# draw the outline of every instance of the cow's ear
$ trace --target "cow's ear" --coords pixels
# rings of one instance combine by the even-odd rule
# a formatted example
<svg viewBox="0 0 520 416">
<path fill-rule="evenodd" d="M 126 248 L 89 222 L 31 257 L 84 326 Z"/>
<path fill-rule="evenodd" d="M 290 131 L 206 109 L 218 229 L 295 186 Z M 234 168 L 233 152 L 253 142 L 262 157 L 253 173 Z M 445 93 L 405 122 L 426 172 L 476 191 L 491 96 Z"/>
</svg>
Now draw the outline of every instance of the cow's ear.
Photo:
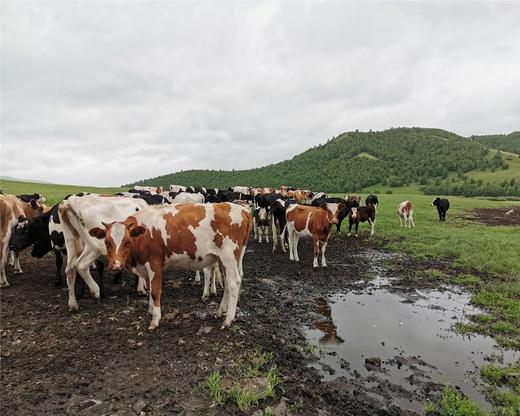
<svg viewBox="0 0 520 416">
<path fill-rule="evenodd" d="M 103 222 L 101 222 L 103 226 L 107 229 L 108 229 L 116 222 L 114 221 L 110 223 L 106 223 L 102 221 Z"/>
<path fill-rule="evenodd" d="M 37 201 L 35 199 L 31 199 L 30 202 L 31 205 L 33 209 L 36 209 L 38 205 L 37 206 Z"/>
<path fill-rule="evenodd" d="M 342 203 L 341 202 L 338 206 L 338 212 L 341 212 L 345 210 L 346 208 L 346 204 Z"/>
<path fill-rule="evenodd" d="M 323 201 L 321 201 L 319 205 L 320 208 L 327 209 L 327 202 Z"/>
<path fill-rule="evenodd" d="M 130 230 L 130 236 L 134 238 L 137 237 L 138 237 L 146 232 L 146 228 L 142 226 L 136 226 Z"/>
<path fill-rule="evenodd" d="M 20 215 L 18 219 L 18 222 L 21 223 L 27 221 L 27 219 L 24 215 Z"/>
<path fill-rule="evenodd" d="M 106 231 L 98 227 L 96 227 L 94 228 L 89 230 L 89 234 L 93 237 L 100 239 L 101 239 L 105 238 L 106 234 Z"/>
</svg>

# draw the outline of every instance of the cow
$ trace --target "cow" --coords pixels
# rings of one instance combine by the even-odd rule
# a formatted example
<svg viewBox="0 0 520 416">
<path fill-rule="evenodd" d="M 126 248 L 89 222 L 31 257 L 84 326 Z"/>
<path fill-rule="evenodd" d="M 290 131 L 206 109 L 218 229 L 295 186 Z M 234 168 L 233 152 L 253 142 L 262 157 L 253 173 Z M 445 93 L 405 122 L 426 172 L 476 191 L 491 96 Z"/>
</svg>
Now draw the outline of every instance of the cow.
<svg viewBox="0 0 520 416">
<path fill-rule="evenodd" d="M 170 185 L 169 186 L 169 191 L 172 192 L 184 192 L 186 191 L 186 187 L 181 185 L 176 185 L 172 184 Z"/>
<path fill-rule="evenodd" d="M 407 200 L 400 203 L 397 208 L 397 212 L 400 220 L 400 226 L 405 227 L 408 225 L 408 228 L 415 227 L 413 216 L 413 205 L 411 201 Z"/>
<path fill-rule="evenodd" d="M 445 221 L 446 219 L 446 214 L 449 209 L 450 205 L 450 204 L 449 200 L 445 198 L 441 198 L 437 197 L 432 202 L 432 206 L 436 206 L 437 208 L 438 213 L 439 217 L 439 221 Z"/>
<path fill-rule="evenodd" d="M 234 320 L 241 282 L 243 275 L 242 262 L 252 225 L 252 218 L 248 210 L 232 203 L 219 203 L 215 204 L 174 204 L 138 212 L 121 221 L 103 223 L 103 228 L 97 226 L 89 229 L 89 234 L 105 243 L 110 267 L 115 270 L 129 269 L 137 272 L 145 278 L 150 294 L 149 312 L 152 316 L 149 330 L 157 329 L 161 316 L 161 297 L 162 275 L 164 267 L 197 270 L 210 266 L 218 261 L 224 273 L 224 295 L 217 311 L 217 319 L 227 312 L 222 328 L 229 327 Z"/>
<path fill-rule="evenodd" d="M 374 205 L 367 205 L 369 206 L 356 207 L 352 207 L 349 216 L 349 230 L 347 235 L 350 236 L 351 232 L 352 226 L 355 225 L 355 236 L 358 237 L 358 231 L 359 223 L 362 222 L 368 221 L 371 227 L 370 236 L 374 235 L 375 220 L 376 210 Z"/>
<path fill-rule="evenodd" d="M 137 194 L 132 197 L 134 198 L 138 198 L 142 199 L 149 205 L 157 205 L 170 204 L 170 201 L 162 195 L 160 194 Z"/>
<path fill-rule="evenodd" d="M 311 203 L 312 206 L 320 206 L 324 203 L 333 203 L 342 204 L 343 208 L 338 216 L 338 221 L 336 224 L 336 233 L 341 235 L 341 225 L 343 221 L 349 214 L 352 208 L 359 207 L 359 197 L 346 196 L 346 199 L 338 198 L 329 198 L 325 197 L 319 198 L 315 198 Z"/>
<path fill-rule="evenodd" d="M 24 217 L 31 218 L 41 214 L 44 210 L 44 206 L 38 203 L 36 199 L 31 199 L 30 202 L 25 202 L 13 195 L 5 194 L 1 194 L 0 197 L 0 287 L 8 287 L 9 285 L 6 275 L 5 268 L 7 261 L 9 247 L 9 242 L 13 229 L 16 225 L 20 217 Z M 24 273 L 20 265 L 18 253 L 14 253 L 12 263 L 14 266 L 14 273 L 19 274 Z"/>
<path fill-rule="evenodd" d="M 236 200 L 242 200 L 249 201 L 253 202 L 254 200 L 253 196 L 239 192 L 229 191 L 224 191 L 220 190 L 218 193 L 218 198 L 219 202 L 232 202 Z"/>
<path fill-rule="evenodd" d="M 298 251 L 298 241 L 300 237 L 312 237 L 313 241 L 313 250 L 314 256 L 313 267 L 318 269 L 318 258 L 321 242 L 322 267 L 327 267 L 325 255 L 327 245 L 331 232 L 332 225 L 338 223 L 338 215 L 344 208 L 343 203 L 331 203 L 323 202 L 319 207 L 294 204 L 288 206 L 286 210 L 286 227 L 288 235 L 290 260 L 299 262 Z"/>
<path fill-rule="evenodd" d="M 369 195 L 368 195 L 365 201 L 365 205 L 367 206 L 372 205 L 376 207 L 377 209 L 378 203 L 378 199 L 377 195 L 371 194 Z"/>
<path fill-rule="evenodd" d="M 236 192 L 244 194 L 249 194 L 249 187 L 243 186 L 233 186 L 235 187 L 230 187 L 229 186 L 228 191 L 232 192 Z"/>
<path fill-rule="evenodd" d="M 16 197 L 24 202 L 31 202 L 31 200 L 35 200 L 38 203 L 43 204 L 46 200 L 46 199 L 43 195 L 38 193 L 33 193 L 35 194 L 28 194 L 16 195 Z"/>
<path fill-rule="evenodd" d="M 108 222 L 122 220 L 135 212 L 145 210 L 149 206 L 144 200 L 137 198 L 101 197 L 89 195 L 82 197 L 73 195 L 59 204 L 59 219 L 62 225 L 67 257 L 66 273 L 69 298 L 68 303 L 69 309 L 74 310 L 79 309 L 76 299 L 74 290 L 77 271 L 97 300 L 100 296 L 100 289 L 98 285 L 93 279 L 90 273 L 90 265 L 101 256 L 107 256 L 105 245 L 96 238 L 89 235 L 88 230 L 102 225 L 102 221 Z M 143 282 L 139 279 L 137 292 L 144 293 Z"/>
<path fill-rule="evenodd" d="M 172 204 L 173 203 L 204 203 L 205 199 L 202 193 L 198 193 L 180 192 L 171 199 Z"/>
<path fill-rule="evenodd" d="M 318 192 L 313 194 L 310 200 L 311 206 L 313 202 L 313 201 L 323 198 L 327 198 L 327 194 L 324 192 Z"/>
<path fill-rule="evenodd" d="M 148 192 L 152 194 L 159 194 L 164 191 L 162 186 L 156 186 L 158 187 L 152 186 L 135 186 L 134 185 L 133 190 L 140 192 L 138 191 L 143 191 Z M 131 192 L 131 191 L 132 190 L 128 191 Z"/>
<path fill-rule="evenodd" d="M 269 222 L 269 216 L 268 209 L 264 207 L 258 207 L 253 211 L 254 225 L 254 237 L 255 241 L 258 237 L 258 242 L 261 243 L 262 241 L 262 235 L 264 236 L 267 243 L 269 242 L 268 230 Z"/>
</svg>

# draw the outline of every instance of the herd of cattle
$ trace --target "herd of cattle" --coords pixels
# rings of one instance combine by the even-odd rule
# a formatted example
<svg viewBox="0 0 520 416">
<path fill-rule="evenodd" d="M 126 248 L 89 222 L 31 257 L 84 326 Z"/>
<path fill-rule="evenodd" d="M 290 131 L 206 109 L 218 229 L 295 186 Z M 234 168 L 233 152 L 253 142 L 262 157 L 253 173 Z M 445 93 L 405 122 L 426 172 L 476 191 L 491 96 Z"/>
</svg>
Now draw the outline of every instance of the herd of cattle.
<svg viewBox="0 0 520 416">
<path fill-rule="evenodd" d="M 118 275 L 125 269 L 138 276 L 137 292 L 149 295 L 149 312 L 152 316 L 150 330 L 158 327 L 161 316 L 160 303 L 163 271 L 166 267 L 196 271 L 195 281 L 200 284 L 200 270 L 204 276 L 203 300 L 216 293 L 216 282 L 223 286 L 224 292 L 217 314 L 218 318 L 225 316 L 222 328 L 230 326 L 235 316 L 243 272 L 242 262 L 252 228 L 256 240 L 269 242 L 269 227 L 272 235 L 273 252 L 279 247 L 284 253 L 288 248 L 290 260 L 298 261 L 298 240 L 303 237 L 312 237 L 313 266 L 318 268 L 321 251 L 321 266 L 326 267 L 326 249 L 334 224 L 339 234 L 342 221 L 348 217 L 350 235 L 354 226 L 357 238 L 359 222 L 368 222 L 373 236 L 376 217 L 377 195 L 369 195 L 362 207 L 360 195 L 333 199 L 322 192 L 317 193 L 283 186 L 279 189 L 238 187 L 223 190 L 171 185 L 167 193 L 160 187 L 135 187 L 127 192 L 110 195 L 83 193 L 68 196 L 52 207 L 44 206 L 45 198 L 39 194 L 17 196 L 0 193 L 0 288 L 9 286 L 5 270 L 8 254 L 15 274 L 22 273 L 18 252 L 32 245 L 32 256 L 39 258 L 53 250 L 56 260 L 56 284 L 60 284 L 63 255 L 67 257 L 65 272 L 69 295 L 68 304 L 70 310 L 78 310 L 75 287 L 77 273 L 96 299 L 103 296 L 102 278 L 104 263 L 100 259 L 106 256 L 110 268 Z M 412 202 L 404 201 L 397 208 L 401 226 L 414 226 Z M 436 198 L 432 203 L 438 208 L 439 220 L 444 221 L 450 203 L 447 199 Z M 91 269 L 96 269 L 99 276 L 98 284 L 91 275 Z"/>
</svg>

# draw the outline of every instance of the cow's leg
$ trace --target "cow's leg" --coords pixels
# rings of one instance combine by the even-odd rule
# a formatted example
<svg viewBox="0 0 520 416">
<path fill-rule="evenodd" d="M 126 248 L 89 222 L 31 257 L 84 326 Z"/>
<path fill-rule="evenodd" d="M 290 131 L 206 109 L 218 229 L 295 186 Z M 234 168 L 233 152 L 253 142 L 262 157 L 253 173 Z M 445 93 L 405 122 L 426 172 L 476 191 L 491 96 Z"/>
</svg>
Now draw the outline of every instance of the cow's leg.
<svg viewBox="0 0 520 416">
<path fill-rule="evenodd" d="M 210 281 L 212 278 L 212 274 L 214 274 L 210 271 L 212 267 L 213 266 L 210 266 L 203 269 L 204 279 L 204 288 L 202 298 L 203 301 L 207 301 L 209 299 L 210 293 Z"/>
<path fill-rule="evenodd" d="M 347 236 L 351 236 L 351 231 L 353 223 L 353 222 L 349 217 L 349 228 Z"/>
<path fill-rule="evenodd" d="M 55 283 L 54 281 L 55 286 L 60 286 L 62 282 L 62 276 L 61 271 L 63 263 L 63 257 L 61 253 L 58 249 L 54 249 L 56 269 Z"/>
<path fill-rule="evenodd" d="M 77 255 L 78 255 L 77 251 L 76 242 L 73 240 L 66 240 L 67 256 L 67 262 L 65 270 L 69 297 L 68 302 L 68 306 L 70 310 L 78 310 L 79 308 L 77 303 L 75 290 L 76 274 L 77 270 L 76 265 Z"/>
<path fill-rule="evenodd" d="M 10 250 L 8 250 L 8 265 L 10 266 L 14 266 L 15 262 L 14 253 L 14 251 Z"/>
<path fill-rule="evenodd" d="M 91 293 L 95 299 L 100 299 L 100 289 L 98 285 L 95 281 L 90 273 L 90 266 L 94 261 L 98 259 L 99 253 L 97 250 L 86 247 L 85 248 L 82 253 L 77 260 L 76 263 L 77 270 L 80 275 L 88 286 Z"/>
<path fill-rule="evenodd" d="M 356 221 L 355 224 L 355 237 L 358 237 L 359 235 L 358 233 L 359 221 Z"/>
<path fill-rule="evenodd" d="M 112 284 L 117 284 L 121 283 L 122 279 L 122 271 L 119 271 L 115 272 L 112 280 Z"/>
<path fill-rule="evenodd" d="M 340 235 L 341 233 L 341 225 L 346 216 L 346 212 L 345 214 L 346 209 L 340 213 L 338 217 L 338 221 L 336 225 L 336 233 Z"/>
<path fill-rule="evenodd" d="M 255 241 L 258 237 L 258 226 L 256 220 L 256 218 L 253 219 L 253 225 L 254 239 Z"/>
<path fill-rule="evenodd" d="M 243 271 L 243 258 L 245 254 L 246 248 L 246 246 L 244 245 L 241 250 L 240 256 L 238 262 L 238 268 L 241 279 L 242 278 L 244 274 Z M 217 265 L 213 267 L 218 267 L 218 262 Z M 216 290 L 215 293 L 216 295 Z M 215 274 L 214 272 L 213 274 Z"/>
<path fill-rule="evenodd" d="M 328 241 L 328 237 L 326 241 L 322 241 L 321 253 L 322 255 L 322 268 L 326 268 L 327 266 L 325 255 Z"/>
<path fill-rule="evenodd" d="M 293 227 L 288 224 L 287 227 L 288 238 L 289 248 L 289 257 L 291 261 L 294 261 L 295 260 L 294 255 L 294 247 L 293 249 L 294 241 L 294 237 L 292 228 Z M 283 240 L 282 243 L 283 245 Z"/>
<path fill-rule="evenodd" d="M 399 213 L 400 227 L 403 227 L 403 218 Z"/>
<path fill-rule="evenodd" d="M 148 293 L 147 292 L 145 288 L 145 281 L 143 277 L 138 274 L 137 277 L 137 295 L 144 296 Z"/>
<path fill-rule="evenodd" d="M 221 318 L 226 311 L 227 311 L 229 300 L 229 287 L 227 283 L 226 276 L 226 270 L 221 261 L 219 261 L 219 267 L 222 263 L 222 267 L 224 272 L 224 277 L 223 277 L 225 282 L 224 285 L 224 293 L 220 304 L 218 309 L 216 313 L 216 318 Z"/>
<path fill-rule="evenodd" d="M 320 241 L 318 237 L 317 236 L 313 236 L 313 252 L 314 256 L 313 261 L 313 266 L 316 270 L 319 266 L 318 263 L 319 249 Z"/>
<path fill-rule="evenodd" d="M 8 250 L 7 241 L 3 242 L 0 242 L 0 287 L 8 287 L 9 285 L 6 276 L 5 268 L 7 260 Z"/>
<path fill-rule="evenodd" d="M 235 260 L 233 254 L 227 258 L 223 260 L 223 264 L 225 275 L 225 285 L 228 292 L 227 313 L 222 328 L 229 327 L 235 318 L 239 292 L 240 288 L 241 280 L 238 270 L 237 264 Z"/>
<path fill-rule="evenodd" d="M 298 252 L 298 248 L 299 236 L 295 231 L 294 234 L 294 239 L 293 246 L 294 254 L 294 258 L 296 262 L 299 262 Z"/>
<path fill-rule="evenodd" d="M 414 221 L 413 219 L 413 215 L 410 215 L 410 216 L 409 220 L 412 226 L 415 227 Z"/>
<path fill-rule="evenodd" d="M 374 220 L 370 219 L 369 218 L 369 222 L 371 226 L 371 234 L 369 235 L 373 236 L 374 235 L 375 219 Z"/>
<path fill-rule="evenodd" d="M 201 279 L 200 272 L 198 269 L 196 272 L 195 279 L 195 283 L 196 285 L 200 285 L 201 283 Z"/>
<path fill-rule="evenodd" d="M 153 302 L 152 313 L 152 318 L 149 329 L 152 330 L 158 327 L 161 316 L 161 309 L 160 305 L 162 285 L 162 270 L 157 270 L 151 278 L 151 289 L 150 291 Z"/>
<path fill-rule="evenodd" d="M 271 251 L 275 252 L 277 245 L 279 236 L 278 238 L 278 236 L 277 229 L 274 218 L 272 218 L 271 227 L 272 231 L 273 245 L 273 250 Z M 283 246 L 283 240 L 282 243 L 282 248 Z"/>
<path fill-rule="evenodd" d="M 268 225 L 265 225 L 264 228 L 264 233 L 266 240 L 267 243 L 269 243 L 269 237 L 268 233 L 269 229 Z"/>
<path fill-rule="evenodd" d="M 20 264 L 19 256 L 19 252 L 12 252 L 11 250 L 11 254 L 13 255 L 14 263 L 13 261 L 14 269 L 14 274 L 22 274 L 23 272 L 23 271 Z"/>
</svg>

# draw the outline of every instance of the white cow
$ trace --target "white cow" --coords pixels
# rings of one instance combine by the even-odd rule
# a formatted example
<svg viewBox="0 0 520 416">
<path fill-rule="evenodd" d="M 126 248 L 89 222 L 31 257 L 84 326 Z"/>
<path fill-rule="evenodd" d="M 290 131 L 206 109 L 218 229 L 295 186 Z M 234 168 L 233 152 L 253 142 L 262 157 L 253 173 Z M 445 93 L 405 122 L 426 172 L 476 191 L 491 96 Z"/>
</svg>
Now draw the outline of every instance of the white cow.
<svg viewBox="0 0 520 416">
<path fill-rule="evenodd" d="M 178 185 L 171 184 L 170 186 L 169 184 L 169 190 L 172 192 L 185 192 L 186 190 L 186 186 Z"/>
<path fill-rule="evenodd" d="M 239 192 L 243 194 L 248 195 L 249 193 L 249 187 L 241 186 L 235 186 L 231 188 L 233 192 Z"/>
<path fill-rule="evenodd" d="M 203 203 L 206 201 L 205 200 L 204 196 L 200 193 L 194 193 L 182 192 L 178 194 L 174 197 L 175 198 L 169 200 L 173 203 Z"/>
<path fill-rule="evenodd" d="M 162 186 L 155 187 L 151 186 L 135 186 L 132 188 L 138 191 L 144 191 L 149 192 L 153 194 L 159 194 L 164 191 Z"/>
<path fill-rule="evenodd" d="M 74 290 L 77 271 L 82 277 L 96 299 L 100 297 L 99 287 L 90 274 L 90 265 L 101 256 L 107 256 L 105 244 L 96 238 L 90 236 L 88 231 L 95 227 L 103 227 L 103 223 L 109 223 L 122 220 L 131 215 L 148 208 L 148 204 L 140 198 L 102 197 L 88 195 L 82 197 L 72 196 L 60 203 L 59 208 L 59 216 L 63 231 L 67 253 L 67 261 L 66 272 L 69 297 L 68 305 L 70 310 L 77 310 L 79 307 L 77 303 Z M 138 292 L 145 293 L 142 279 L 140 277 L 138 287 Z M 81 251 L 82 244 L 85 248 Z"/>
</svg>

